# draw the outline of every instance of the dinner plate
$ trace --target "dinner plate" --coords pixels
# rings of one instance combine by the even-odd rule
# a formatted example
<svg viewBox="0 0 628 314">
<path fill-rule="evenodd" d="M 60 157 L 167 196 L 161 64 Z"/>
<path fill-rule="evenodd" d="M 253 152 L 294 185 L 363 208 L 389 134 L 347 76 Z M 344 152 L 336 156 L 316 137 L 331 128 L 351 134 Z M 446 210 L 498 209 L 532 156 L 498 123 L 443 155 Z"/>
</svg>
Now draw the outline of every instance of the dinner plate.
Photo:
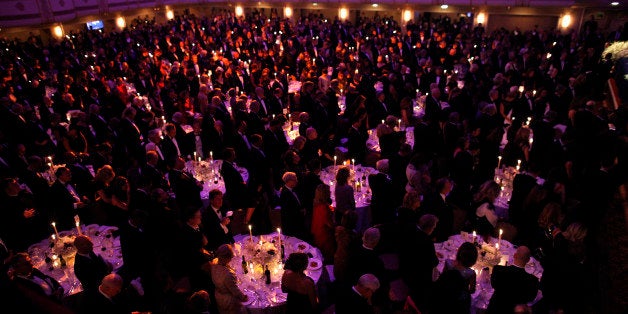
<svg viewBox="0 0 628 314">
<path fill-rule="evenodd" d="M 294 247 L 296 251 L 301 252 L 305 252 L 309 251 L 310 247 L 311 246 L 307 243 L 302 241 L 300 242 L 298 242 Z"/>
<path fill-rule="evenodd" d="M 308 262 L 308 269 L 311 270 L 316 270 L 320 269 L 323 265 L 323 262 L 318 258 L 310 258 Z"/>
<path fill-rule="evenodd" d="M 248 300 L 243 302 L 240 302 L 244 305 L 249 305 L 255 301 L 257 297 L 254 293 L 249 291 L 245 291 L 244 293 L 248 296 Z"/>
</svg>

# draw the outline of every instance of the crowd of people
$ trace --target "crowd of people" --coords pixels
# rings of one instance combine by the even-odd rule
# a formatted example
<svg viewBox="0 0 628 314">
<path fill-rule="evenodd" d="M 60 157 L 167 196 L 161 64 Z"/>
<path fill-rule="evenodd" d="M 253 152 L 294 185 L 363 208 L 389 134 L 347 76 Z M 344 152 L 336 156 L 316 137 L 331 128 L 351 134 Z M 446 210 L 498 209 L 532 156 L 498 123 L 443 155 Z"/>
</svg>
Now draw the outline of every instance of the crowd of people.
<svg viewBox="0 0 628 314">
<path fill-rule="evenodd" d="M 377 15 L 352 22 L 311 14 L 284 20 L 275 10 L 256 9 L 239 18 L 231 11 L 216 10 L 207 17 L 186 12 L 160 25 L 147 17 L 134 19 L 123 31 L 93 30 L 74 31 L 44 44 L 39 36 L 0 41 L 0 173 L 2 180 L 0 210 L 3 294 L 28 313 L 129 313 L 132 309 L 163 313 L 237 313 L 246 299 L 228 265 L 233 256 L 233 225 L 231 212 L 242 212 L 244 225 L 255 224 L 255 233 L 267 234 L 279 227 L 287 234 L 309 241 L 322 250 L 326 264 L 334 264 L 336 313 L 416 311 L 423 313 L 468 313 L 476 279 L 470 268 L 478 260 L 476 248 L 463 243 L 455 260 L 448 260 L 441 280 L 433 282 L 432 270 L 439 262 L 433 245 L 463 230 L 495 236 L 498 227 L 508 230 L 507 238 L 518 247 L 512 266 L 494 268 L 492 281 L 495 292 L 487 310 L 493 314 L 525 310 L 540 288 L 544 298 L 533 307 L 540 312 L 576 312 L 594 307 L 599 225 L 606 212 L 618 207 L 618 189 L 625 183 L 628 125 L 623 104 L 616 109 L 606 96 L 605 81 L 613 75 L 611 59 L 601 54 L 607 42 L 626 38 L 606 37 L 592 20 L 579 30 L 501 28 L 490 32 L 470 19 L 425 14 L 403 26 L 392 18 Z M 50 236 L 52 220 L 61 231 L 73 228 L 75 214 L 84 223 L 118 226 L 124 263 L 116 272 L 94 252 L 89 237 L 77 237 L 76 273 L 83 284 L 85 298 L 70 304 L 53 278 L 43 278 L 24 253 L 30 245 Z M 347 161 L 377 168 L 378 172 L 367 177 L 372 193 L 370 229 L 356 232 L 357 216 L 350 167 L 339 167 L 333 187 L 319 179 L 320 169 Z M 316 290 L 304 274 L 303 256 L 289 256 L 282 282 L 290 313 L 322 311 Z M 187 160 L 223 159 L 221 173 L 226 191 L 212 190 L 206 205 L 200 196 L 204 184 L 184 169 Z M 494 203 L 501 189 L 494 179 L 496 167 L 517 167 L 507 218 L 496 213 Z M 518 270 L 533 256 L 545 267 L 541 281 Z M 385 252 L 399 255 L 399 271 L 390 273 L 378 257 Z M 408 298 L 392 299 L 391 282 L 400 278 L 408 288 Z M 381 151 L 368 150 L 369 129 L 378 133 Z M 283 126 L 299 121 L 299 136 L 289 141 Z M 271 211 L 281 210 L 281 226 L 272 225 Z M 243 180 L 235 165 L 248 169 L 248 181 Z M 413 146 L 405 142 L 409 126 L 414 134 Z"/>
</svg>

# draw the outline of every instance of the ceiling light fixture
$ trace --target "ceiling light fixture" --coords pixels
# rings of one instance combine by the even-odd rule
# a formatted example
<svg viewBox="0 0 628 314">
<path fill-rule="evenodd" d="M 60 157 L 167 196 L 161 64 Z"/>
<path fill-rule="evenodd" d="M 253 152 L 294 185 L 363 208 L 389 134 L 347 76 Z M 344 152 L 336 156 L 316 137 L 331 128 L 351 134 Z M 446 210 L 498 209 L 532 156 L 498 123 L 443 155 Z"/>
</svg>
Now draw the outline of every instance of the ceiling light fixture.
<svg viewBox="0 0 628 314">
<path fill-rule="evenodd" d="M 614 1 L 609 4 L 612 6 L 618 6 L 619 4 L 619 2 L 618 1 Z"/>
<path fill-rule="evenodd" d="M 439 7 L 442 7 L 440 8 L 444 10 L 448 9 L 448 5 L 447 4 L 443 4 Z"/>
</svg>

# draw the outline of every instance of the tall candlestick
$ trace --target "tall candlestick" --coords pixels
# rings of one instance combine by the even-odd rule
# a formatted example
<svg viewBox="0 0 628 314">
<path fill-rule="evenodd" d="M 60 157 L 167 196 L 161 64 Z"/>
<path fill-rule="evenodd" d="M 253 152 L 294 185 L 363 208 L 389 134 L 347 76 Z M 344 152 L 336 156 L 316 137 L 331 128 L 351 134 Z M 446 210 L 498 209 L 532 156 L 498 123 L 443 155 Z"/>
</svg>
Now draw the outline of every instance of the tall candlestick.
<svg viewBox="0 0 628 314">
<path fill-rule="evenodd" d="M 355 171 L 355 159 L 353 159 L 351 160 L 352 164 L 352 170 Z"/>
<path fill-rule="evenodd" d="M 402 120 L 400 119 L 398 119 L 398 127 L 401 132 L 401 124 Z"/>
<path fill-rule="evenodd" d="M 75 225 L 77 229 L 78 235 L 82 235 L 82 231 L 80 227 L 80 217 L 77 215 L 74 216 Z"/>
<path fill-rule="evenodd" d="M 336 169 L 337 163 L 337 156 L 334 156 L 334 171 Z"/>
<path fill-rule="evenodd" d="M 502 157 L 501 155 L 499 156 L 498 157 L 498 163 L 497 168 L 500 169 Z"/>
<path fill-rule="evenodd" d="M 281 228 L 277 228 L 278 235 L 279 239 L 279 247 L 280 249 L 282 244 L 281 233 Z"/>
<path fill-rule="evenodd" d="M 498 241 L 498 245 L 501 244 L 502 237 L 503 233 L 503 229 L 500 228 L 499 231 Z"/>
<path fill-rule="evenodd" d="M 521 165 L 521 161 L 522 162 L 519 158 L 517 161 L 517 167 L 518 169 Z"/>
<path fill-rule="evenodd" d="M 196 161 L 197 159 L 197 152 L 195 152 L 197 151 L 193 152 L 194 159 L 192 160 Z"/>
<path fill-rule="evenodd" d="M 57 238 L 60 238 L 59 235 L 58 231 L 56 227 L 56 223 L 54 222 L 51 223 L 51 224 L 53 228 L 55 234 Z"/>
<path fill-rule="evenodd" d="M 249 224 L 248 226 L 250 235 L 250 241 L 253 242 L 252 231 L 252 225 Z"/>
<path fill-rule="evenodd" d="M 471 242 L 475 243 L 476 242 L 477 234 L 475 230 L 472 232 L 472 237 L 473 241 Z"/>
</svg>

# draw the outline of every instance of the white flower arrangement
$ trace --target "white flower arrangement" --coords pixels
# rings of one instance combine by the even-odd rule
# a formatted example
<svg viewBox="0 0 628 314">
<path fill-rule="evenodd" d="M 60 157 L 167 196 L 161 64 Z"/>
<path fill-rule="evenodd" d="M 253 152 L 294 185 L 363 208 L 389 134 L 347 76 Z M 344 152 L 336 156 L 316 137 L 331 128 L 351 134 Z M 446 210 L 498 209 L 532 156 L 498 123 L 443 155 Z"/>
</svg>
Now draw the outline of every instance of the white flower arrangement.
<svg viewBox="0 0 628 314">
<path fill-rule="evenodd" d="M 605 48 L 605 49 L 602 54 L 603 57 L 607 55 L 607 54 L 611 54 L 612 61 L 616 61 L 622 58 L 624 58 L 628 57 L 628 41 L 624 41 L 620 42 L 618 41 Z"/>
</svg>

